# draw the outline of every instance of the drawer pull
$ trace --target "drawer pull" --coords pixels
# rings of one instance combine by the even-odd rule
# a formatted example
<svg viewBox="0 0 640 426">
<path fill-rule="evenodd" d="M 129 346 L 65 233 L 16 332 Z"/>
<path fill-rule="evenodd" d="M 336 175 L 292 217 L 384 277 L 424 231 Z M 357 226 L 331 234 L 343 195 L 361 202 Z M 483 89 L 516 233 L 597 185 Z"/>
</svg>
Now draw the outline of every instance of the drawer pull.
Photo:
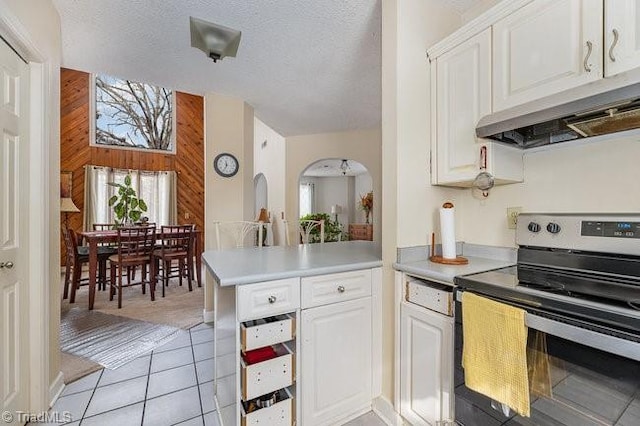
<svg viewBox="0 0 640 426">
<path fill-rule="evenodd" d="M 275 303 L 277 299 L 276 296 L 272 296 L 274 295 L 270 296 L 269 295 L 268 301 L 270 304 L 274 304 Z"/>
<path fill-rule="evenodd" d="M 339 293 L 344 293 L 345 291 L 345 287 L 341 285 L 337 287 L 337 289 Z"/>
</svg>

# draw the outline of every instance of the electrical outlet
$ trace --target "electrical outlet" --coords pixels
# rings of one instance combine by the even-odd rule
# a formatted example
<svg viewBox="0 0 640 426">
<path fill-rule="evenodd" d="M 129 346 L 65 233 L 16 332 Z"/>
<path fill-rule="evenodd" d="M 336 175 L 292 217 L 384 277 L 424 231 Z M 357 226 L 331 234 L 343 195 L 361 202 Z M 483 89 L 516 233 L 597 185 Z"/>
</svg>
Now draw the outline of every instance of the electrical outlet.
<svg viewBox="0 0 640 426">
<path fill-rule="evenodd" d="M 516 229 L 517 225 L 518 216 L 522 211 L 522 207 L 508 207 L 507 210 L 507 221 L 508 229 Z"/>
</svg>

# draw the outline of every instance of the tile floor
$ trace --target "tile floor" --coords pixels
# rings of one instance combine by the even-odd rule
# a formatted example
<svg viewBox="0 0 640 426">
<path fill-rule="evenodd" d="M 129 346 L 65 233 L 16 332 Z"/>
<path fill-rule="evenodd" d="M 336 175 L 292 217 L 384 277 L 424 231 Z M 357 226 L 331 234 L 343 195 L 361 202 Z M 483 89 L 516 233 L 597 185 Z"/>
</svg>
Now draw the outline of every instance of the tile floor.
<svg viewBox="0 0 640 426">
<path fill-rule="evenodd" d="M 71 415 L 69 426 L 112 425 L 125 426 L 129 425 L 144 426 L 185 425 L 214 426 L 219 424 L 213 401 L 214 362 L 213 357 L 213 326 L 206 324 L 200 324 L 181 336 L 155 350 L 151 354 L 143 356 L 116 370 L 103 369 L 67 385 L 51 411 L 61 413 L 68 411 Z M 384 422 L 373 413 L 367 413 L 344 426 L 384 426 Z"/>
<path fill-rule="evenodd" d="M 68 425 L 151 425 L 155 426 L 170 425 L 218 425 L 217 414 L 214 410 L 213 399 L 213 326 L 205 324 L 200 324 L 181 336 L 158 348 L 150 354 L 143 356 L 116 370 L 103 369 L 67 385 L 52 410 L 59 413 L 66 411 L 71 412 L 72 422 Z"/>
</svg>

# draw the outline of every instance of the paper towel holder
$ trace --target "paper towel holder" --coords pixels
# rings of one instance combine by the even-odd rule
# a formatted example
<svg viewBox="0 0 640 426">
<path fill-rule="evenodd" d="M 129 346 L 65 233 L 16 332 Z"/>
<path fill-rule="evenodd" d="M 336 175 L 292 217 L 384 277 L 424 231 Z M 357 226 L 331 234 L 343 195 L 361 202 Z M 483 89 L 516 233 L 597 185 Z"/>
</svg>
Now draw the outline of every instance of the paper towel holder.
<svg viewBox="0 0 640 426">
<path fill-rule="evenodd" d="M 464 265 L 468 264 L 468 259 L 464 257 L 460 256 L 456 256 L 456 258 L 452 259 L 448 259 L 441 256 L 435 254 L 435 233 L 432 233 L 431 238 L 431 254 L 429 257 L 429 261 L 436 263 L 452 265 Z"/>
</svg>

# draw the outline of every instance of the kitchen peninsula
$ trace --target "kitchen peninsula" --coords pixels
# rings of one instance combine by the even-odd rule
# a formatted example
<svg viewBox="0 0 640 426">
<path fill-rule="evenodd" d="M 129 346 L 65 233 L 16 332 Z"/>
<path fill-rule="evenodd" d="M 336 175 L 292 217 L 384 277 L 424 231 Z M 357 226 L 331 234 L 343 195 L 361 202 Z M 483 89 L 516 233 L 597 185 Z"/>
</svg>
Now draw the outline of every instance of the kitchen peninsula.
<svg viewBox="0 0 640 426">
<path fill-rule="evenodd" d="M 213 299 L 215 332 L 214 348 L 215 366 L 214 399 L 223 426 L 266 424 L 277 426 L 297 424 L 312 425 L 341 424 L 370 410 L 373 399 L 381 394 L 381 348 L 382 336 L 381 309 L 382 265 L 380 248 L 377 243 L 362 241 L 345 242 L 279 247 L 256 247 L 204 252 L 203 259 L 207 266 L 208 278 L 214 281 Z"/>
</svg>

